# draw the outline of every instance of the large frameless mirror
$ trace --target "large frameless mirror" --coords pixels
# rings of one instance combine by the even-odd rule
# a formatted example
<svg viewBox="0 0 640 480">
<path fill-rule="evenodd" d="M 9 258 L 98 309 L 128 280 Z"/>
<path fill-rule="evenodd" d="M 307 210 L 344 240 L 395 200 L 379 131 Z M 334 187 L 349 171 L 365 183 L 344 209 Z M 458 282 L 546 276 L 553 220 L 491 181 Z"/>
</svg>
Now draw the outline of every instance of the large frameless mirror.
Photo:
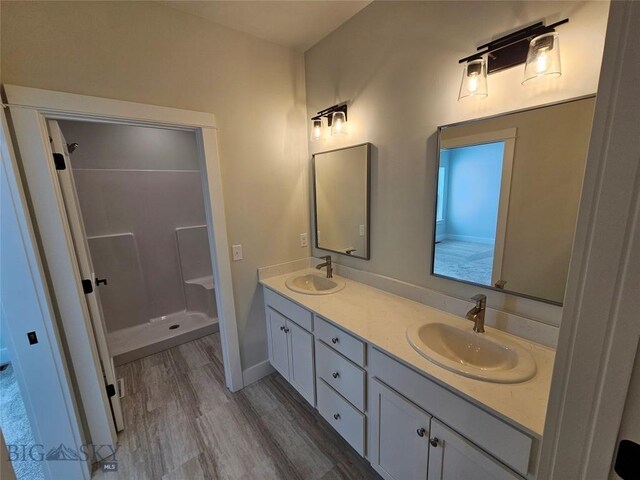
<svg viewBox="0 0 640 480">
<path fill-rule="evenodd" d="M 432 274 L 443 277 L 557 304 L 563 302 L 594 109 L 594 96 L 547 106 L 438 128 L 438 160 Z"/>
<path fill-rule="evenodd" d="M 326 152 L 318 153 L 313 156 L 315 207 L 315 240 L 317 248 L 364 259 L 370 259 L 369 244 L 369 231 L 370 161 L 371 143 L 364 144 Z"/>
</svg>

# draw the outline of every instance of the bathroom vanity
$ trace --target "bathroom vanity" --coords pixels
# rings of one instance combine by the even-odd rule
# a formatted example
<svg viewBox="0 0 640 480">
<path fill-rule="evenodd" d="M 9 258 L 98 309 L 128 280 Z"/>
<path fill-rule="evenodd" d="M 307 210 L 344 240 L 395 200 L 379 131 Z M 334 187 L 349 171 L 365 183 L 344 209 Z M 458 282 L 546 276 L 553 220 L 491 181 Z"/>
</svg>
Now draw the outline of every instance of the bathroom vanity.
<svg viewBox="0 0 640 480">
<path fill-rule="evenodd" d="M 307 270 L 263 279 L 270 363 L 332 426 L 385 479 L 396 480 L 425 479 L 507 479 L 536 478 L 535 467 L 544 424 L 554 353 L 551 349 L 505 334 L 534 360 L 536 372 L 533 377 L 521 383 L 498 383 L 469 378 L 437 365 L 417 352 L 408 341 L 406 332 L 417 324 L 437 323 L 461 330 L 472 330 L 472 323 L 448 313 L 405 299 L 348 279 L 337 278 L 345 287 L 327 295 L 301 293 L 285 286 L 287 281 L 297 277 L 323 273 L 316 270 Z"/>
</svg>

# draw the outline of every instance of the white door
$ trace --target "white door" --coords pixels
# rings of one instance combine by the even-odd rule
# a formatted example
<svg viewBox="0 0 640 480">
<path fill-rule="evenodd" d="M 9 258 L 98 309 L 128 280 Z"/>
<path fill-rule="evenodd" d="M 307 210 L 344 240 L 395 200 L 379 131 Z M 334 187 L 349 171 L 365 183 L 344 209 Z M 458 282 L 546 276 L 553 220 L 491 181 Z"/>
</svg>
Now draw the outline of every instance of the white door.
<svg viewBox="0 0 640 480">
<path fill-rule="evenodd" d="M 504 467 L 465 439 L 448 428 L 435 419 L 432 419 L 429 458 L 428 480 L 458 480 L 462 479 L 485 480 L 517 480 L 521 478 Z"/>
<path fill-rule="evenodd" d="M 36 445 L 24 446 L 28 455 L 46 454 L 51 448 L 56 448 L 61 444 L 78 452 L 84 441 L 80 428 L 80 421 L 59 338 L 59 333 L 50 301 L 33 229 L 28 215 L 27 204 L 22 189 L 22 183 L 11 145 L 4 113 L 0 111 L 2 127 L 0 131 L 0 229 L 1 233 L 0 269 L 0 333 L 9 348 L 16 378 Z M 90 472 L 87 462 L 46 460 L 40 462 L 45 479 L 90 479 Z M 0 475 L 2 479 L 8 478 L 3 466 Z M 1 463 L 6 464 L 3 454 Z M 21 451 L 18 445 L 18 460 Z"/>
<path fill-rule="evenodd" d="M 430 415 L 375 379 L 370 384 L 370 420 L 371 424 L 370 449 L 371 454 L 370 461 L 375 470 L 386 480 L 426 480 L 428 463 Z"/>
<path fill-rule="evenodd" d="M 289 381 L 308 402 L 315 407 L 315 385 L 314 362 L 314 353 L 313 336 L 308 332 L 291 321 L 287 320 L 285 331 L 289 340 L 289 358 L 290 362 L 289 369 L 290 377 Z"/>
<path fill-rule="evenodd" d="M 85 288 L 85 295 L 90 315 L 105 382 L 105 387 L 110 403 L 116 429 L 120 431 L 124 429 L 124 421 L 119 397 L 117 393 L 114 363 L 107 344 L 106 329 L 94 270 L 88 245 L 73 176 L 72 167 L 66 142 L 57 121 L 48 119 L 47 124 L 52 144 L 53 155 L 62 155 L 59 166 L 65 168 L 56 168 L 75 251 L 76 257 Z"/>
<path fill-rule="evenodd" d="M 271 365 L 286 379 L 289 380 L 289 365 L 288 342 L 288 337 L 285 331 L 286 327 L 286 319 L 281 315 L 267 306 L 268 337 L 269 357 Z"/>
</svg>

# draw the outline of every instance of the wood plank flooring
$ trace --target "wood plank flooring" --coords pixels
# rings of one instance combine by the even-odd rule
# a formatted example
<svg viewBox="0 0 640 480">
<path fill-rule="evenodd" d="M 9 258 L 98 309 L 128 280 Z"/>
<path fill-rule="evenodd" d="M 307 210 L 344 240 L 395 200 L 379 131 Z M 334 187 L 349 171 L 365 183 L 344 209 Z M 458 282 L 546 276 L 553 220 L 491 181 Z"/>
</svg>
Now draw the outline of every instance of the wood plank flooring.
<svg viewBox="0 0 640 480">
<path fill-rule="evenodd" d="M 298 479 L 305 480 L 380 479 L 369 464 L 356 453 L 281 376 L 274 374 L 234 394 L 225 388 L 219 334 L 214 334 L 116 368 L 118 376 L 124 378 L 126 395 L 122 400 L 126 428 L 118 436 L 119 448 L 116 457 L 119 471 L 107 473 L 97 470 L 92 478 L 102 480 L 131 480 Z"/>
</svg>

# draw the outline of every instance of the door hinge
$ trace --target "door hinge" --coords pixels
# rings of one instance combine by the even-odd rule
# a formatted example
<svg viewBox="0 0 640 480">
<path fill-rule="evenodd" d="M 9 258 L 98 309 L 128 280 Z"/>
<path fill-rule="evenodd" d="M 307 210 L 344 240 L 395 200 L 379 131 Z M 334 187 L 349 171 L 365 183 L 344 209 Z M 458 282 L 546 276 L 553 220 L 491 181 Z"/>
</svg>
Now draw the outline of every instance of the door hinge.
<svg viewBox="0 0 640 480">
<path fill-rule="evenodd" d="M 615 462 L 615 472 L 624 480 L 640 479 L 640 461 L 638 460 L 640 457 L 640 446 L 639 444 L 629 440 L 622 440 L 619 444 L 618 451 Z"/>
<path fill-rule="evenodd" d="M 65 159 L 63 154 L 59 153 L 53 153 L 53 157 L 54 163 L 56 170 L 65 170 L 66 168 L 66 164 Z"/>
<path fill-rule="evenodd" d="M 81 283 L 82 283 L 82 287 L 85 295 L 89 294 L 93 292 L 93 282 L 89 279 L 83 279 Z"/>
<path fill-rule="evenodd" d="M 107 384 L 106 387 L 106 392 L 109 398 L 110 398 L 116 395 L 116 389 L 114 385 L 112 384 Z"/>
</svg>

